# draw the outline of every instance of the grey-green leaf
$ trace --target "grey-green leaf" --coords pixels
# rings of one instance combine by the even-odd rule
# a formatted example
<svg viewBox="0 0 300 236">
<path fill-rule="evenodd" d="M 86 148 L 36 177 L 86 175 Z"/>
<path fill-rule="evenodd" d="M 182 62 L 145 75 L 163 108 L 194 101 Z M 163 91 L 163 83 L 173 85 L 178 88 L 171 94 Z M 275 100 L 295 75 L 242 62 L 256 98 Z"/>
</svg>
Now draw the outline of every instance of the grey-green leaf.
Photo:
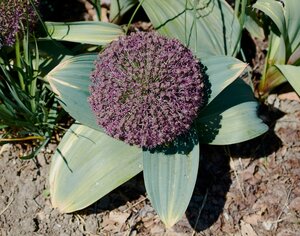
<svg viewBox="0 0 300 236">
<path fill-rule="evenodd" d="M 138 0 L 111 0 L 110 13 L 110 21 L 114 22 L 118 22 L 123 15 L 128 11 L 135 5 L 138 3 Z"/>
<path fill-rule="evenodd" d="M 49 179 L 51 200 L 53 206 L 58 208 L 62 212 L 73 212 L 85 208 L 136 175 L 142 171 L 142 150 L 138 148 L 112 138 L 103 133 L 82 125 L 73 124 L 61 141 L 52 159 Z"/>
<path fill-rule="evenodd" d="M 226 2 L 225 0 L 197 1 L 192 1 L 188 0 L 184 1 L 164 0 L 152 0 L 150 1 L 144 1 L 142 5 L 147 14 L 154 26 L 161 34 L 178 39 L 192 50 L 194 54 L 201 58 L 205 56 L 220 55 L 235 55 L 238 50 L 238 43 L 240 28 L 239 22 L 232 9 Z"/>
<path fill-rule="evenodd" d="M 259 0 L 252 6 L 255 8 L 262 11 L 272 19 L 278 28 L 281 34 L 286 38 L 287 32 L 286 24 L 283 6 L 282 5 L 280 2 L 272 0 Z"/>
<path fill-rule="evenodd" d="M 286 62 L 286 53 L 287 55 L 284 39 L 282 36 L 278 36 L 273 33 L 271 33 L 269 39 L 270 44 L 269 49 L 267 56 L 268 57 L 266 61 L 269 65 L 278 64 L 285 64 Z"/>
<path fill-rule="evenodd" d="M 208 75 L 208 86 L 210 91 L 208 91 L 209 95 L 208 102 L 209 103 L 220 93 L 229 85 L 234 81 L 240 76 L 247 66 L 248 65 L 235 58 L 226 56 L 212 56 L 207 58 L 203 58 L 201 61 L 207 68 L 206 74 Z"/>
<path fill-rule="evenodd" d="M 279 1 L 271 0 L 258 0 L 253 6 L 262 11 L 270 17 L 274 22 L 278 28 L 284 39 L 285 45 L 287 49 L 288 54 L 290 54 L 296 50 L 300 45 L 300 17 L 299 13 L 300 3 L 298 0 L 290 0 L 284 2 L 284 7 Z"/>
<path fill-rule="evenodd" d="M 89 76 L 94 68 L 94 62 L 97 58 L 97 54 L 85 54 L 73 57 L 67 60 L 60 64 L 51 71 L 46 77 L 50 84 L 53 91 L 59 99 L 61 104 L 66 111 L 73 117 L 80 122 L 88 126 L 98 130 L 103 130 L 97 125 L 95 117 L 88 103 L 89 89 L 90 80 Z"/>
<path fill-rule="evenodd" d="M 206 107 L 201 111 L 198 120 L 196 121 L 200 142 L 218 145 L 224 145 L 242 142 L 256 137 L 262 134 L 268 130 L 268 128 L 257 115 L 257 107 L 258 105 L 253 96 L 251 88 L 242 79 L 238 79 L 229 86 L 216 98 Z"/>
<path fill-rule="evenodd" d="M 152 153 L 148 151 L 144 151 L 143 154 L 144 179 L 147 193 L 152 205 L 166 226 L 170 227 L 180 220 L 187 208 L 191 198 L 196 181 L 199 161 L 199 151 L 200 153 L 199 144 L 195 145 L 190 153 L 186 155 L 179 153 L 167 155 L 162 152 L 156 152 Z"/>
<path fill-rule="evenodd" d="M 124 34 L 124 32 L 120 26 L 110 23 L 102 22 L 86 21 L 82 21 L 84 22 L 78 21 L 80 22 L 45 22 L 49 34 L 53 39 L 73 42 L 90 44 L 97 45 L 105 45 L 116 39 L 120 36 Z"/>
<path fill-rule="evenodd" d="M 300 6 L 300 1 L 298 0 L 286 0 L 285 3 L 286 15 L 285 13 L 288 33 L 290 46 L 291 48 L 291 52 L 294 52 L 299 46 L 300 48 L 300 16 L 299 12 Z"/>
<path fill-rule="evenodd" d="M 245 27 L 251 35 L 253 37 L 257 38 L 261 40 L 265 39 L 265 36 L 263 28 L 255 21 L 253 14 L 255 14 L 255 12 L 249 12 L 245 17 Z"/>
<path fill-rule="evenodd" d="M 292 86 L 298 94 L 299 96 L 300 94 L 300 81 L 299 77 L 300 73 L 300 66 L 286 65 L 275 65 L 280 71 Z"/>
</svg>

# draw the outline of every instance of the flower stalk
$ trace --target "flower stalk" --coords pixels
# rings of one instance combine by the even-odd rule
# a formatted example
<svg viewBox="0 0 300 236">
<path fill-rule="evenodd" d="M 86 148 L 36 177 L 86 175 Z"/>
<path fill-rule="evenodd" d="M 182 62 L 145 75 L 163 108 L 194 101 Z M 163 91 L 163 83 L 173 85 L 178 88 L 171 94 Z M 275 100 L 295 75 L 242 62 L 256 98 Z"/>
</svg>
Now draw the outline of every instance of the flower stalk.
<svg viewBox="0 0 300 236">
<path fill-rule="evenodd" d="M 21 57 L 20 42 L 18 35 L 19 34 L 16 34 L 15 49 L 16 61 L 16 65 L 18 69 L 18 76 L 20 84 L 20 87 L 22 91 L 25 91 L 25 85 L 23 76 L 20 70 L 22 67 Z"/>
</svg>

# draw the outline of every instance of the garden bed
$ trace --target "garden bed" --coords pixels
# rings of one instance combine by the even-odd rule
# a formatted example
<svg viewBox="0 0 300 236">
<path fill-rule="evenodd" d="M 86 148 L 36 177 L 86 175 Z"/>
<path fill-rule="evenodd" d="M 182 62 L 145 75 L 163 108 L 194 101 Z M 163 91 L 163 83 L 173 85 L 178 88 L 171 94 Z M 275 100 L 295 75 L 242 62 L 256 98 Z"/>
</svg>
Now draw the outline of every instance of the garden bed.
<svg viewBox="0 0 300 236">
<path fill-rule="evenodd" d="M 295 236 L 299 235 L 300 229 L 300 103 L 299 96 L 288 87 L 281 86 L 272 94 L 267 97 L 264 104 L 260 104 L 259 111 L 259 116 L 270 128 L 268 132 L 250 141 L 227 146 L 200 145 L 201 157 L 197 180 L 191 201 L 183 218 L 170 229 L 166 228 L 152 207 L 145 190 L 143 175 L 139 174 L 92 205 L 82 210 L 64 215 L 52 207 L 49 192 L 49 174 L 51 158 L 59 142 L 52 141 L 39 153 L 37 157 L 30 160 L 19 159 L 32 151 L 33 145 L 29 142 L 15 142 L 0 146 L 0 236 L 13 235 L 62 235 L 84 235 L 88 236 L 99 235 L 234 235 L 248 236 L 263 235 Z M 41 7 L 43 17 L 49 21 L 62 21 L 93 20 L 95 12 L 85 0 L 76 1 L 72 0 L 44 2 Z M 248 63 L 253 69 L 252 83 L 259 82 L 265 61 L 267 41 L 252 40 L 245 32 L 241 46 L 245 48 L 244 53 Z M 146 21 L 144 12 L 139 12 L 130 29 L 146 31 L 153 29 L 152 24 Z M 125 17 L 124 22 L 129 22 L 131 12 Z"/>
</svg>

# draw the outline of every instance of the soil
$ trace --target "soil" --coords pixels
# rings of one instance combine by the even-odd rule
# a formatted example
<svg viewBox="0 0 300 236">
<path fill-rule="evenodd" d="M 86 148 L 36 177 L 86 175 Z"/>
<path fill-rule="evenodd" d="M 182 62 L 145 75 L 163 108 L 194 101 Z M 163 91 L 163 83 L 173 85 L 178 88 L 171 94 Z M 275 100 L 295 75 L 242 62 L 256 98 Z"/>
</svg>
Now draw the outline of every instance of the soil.
<svg viewBox="0 0 300 236">
<path fill-rule="evenodd" d="M 201 145 L 201 159 L 197 182 L 191 201 L 184 217 L 174 226 L 170 229 L 166 229 L 151 206 L 145 191 L 142 174 L 138 175 L 86 209 L 70 214 L 61 214 L 51 206 L 49 191 L 48 177 L 51 158 L 57 144 L 51 143 L 34 159 L 24 161 L 19 158 L 31 149 L 23 145 L 17 144 L 7 144 L 0 146 L 0 235 L 25 235 L 47 235 L 51 236 L 84 235 L 88 236 L 99 235 L 223 235 L 250 236 L 261 235 L 300 236 L 300 101 L 298 96 L 293 92 L 270 95 L 264 105 L 260 106 L 260 115 L 271 129 L 265 134 L 251 141 L 229 146 L 217 146 Z M 259 76 L 264 58 L 265 42 L 255 41 L 253 50 L 248 53 L 254 55 L 249 64 L 255 68 L 254 78 Z M 59 1 L 51 1 L 52 7 L 59 6 Z M 71 5 L 71 1 L 65 0 L 66 7 Z M 67 19 L 73 20 L 72 15 L 66 14 Z"/>
</svg>

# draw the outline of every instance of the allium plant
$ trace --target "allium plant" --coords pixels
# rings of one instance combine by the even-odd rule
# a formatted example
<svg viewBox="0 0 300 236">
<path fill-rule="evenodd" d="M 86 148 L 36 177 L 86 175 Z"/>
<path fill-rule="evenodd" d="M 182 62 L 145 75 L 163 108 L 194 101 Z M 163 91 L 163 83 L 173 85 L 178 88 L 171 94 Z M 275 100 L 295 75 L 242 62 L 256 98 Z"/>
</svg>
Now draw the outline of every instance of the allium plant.
<svg viewBox="0 0 300 236">
<path fill-rule="evenodd" d="M 237 143 L 251 139 L 265 132 L 268 128 L 257 116 L 257 104 L 250 87 L 240 78 L 247 65 L 236 59 L 227 55 L 235 55 L 237 48 L 240 29 L 238 21 L 229 5 L 224 1 L 211 1 L 204 7 L 196 0 L 193 6 L 190 1 L 153 0 L 140 2 L 158 32 L 144 33 L 135 33 L 119 37 L 115 34 L 122 28 L 110 23 L 84 23 L 100 30 L 104 28 L 105 36 L 96 39 L 95 30 L 77 37 L 75 32 L 80 23 L 69 23 L 66 27 L 65 35 L 61 34 L 62 25 L 55 23 L 47 24 L 56 39 L 99 45 L 105 45 L 105 38 L 111 39 L 100 53 L 78 55 L 63 62 L 47 74 L 48 81 L 64 107 L 77 121 L 64 136 L 52 159 L 49 181 L 52 204 L 62 212 L 70 212 L 85 208 L 142 171 L 149 200 L 166 226 L 170 227 L 182 217 L 190 201 L 197 178 L 201 143 L 220 145 Z M 222 24 L 216 24 L 219 19 Z"/>
<path fill-rule="evenodd" d="M 38 0 L 2 0 L 0 3 L 0 101 L 0 128 L 6 131 L 0 138 L 0 143 L 13 142 L 22 142 L 32 140 L 36 145 L 34 151 L 30 154 L 20 158 L 25 159 L 34 157 L 39 151 L 50 139 L 53 131 L 57 126 L 58 111 L 57 104 L 58 103 L 53 94 L 47 87 L 48 86 L 42 79 L 51 66 L 50 59 L 53 65 L 58 57 L 64 57 L 60 53 L 59 47 L 53 47 L 53 43 L 49 41 L 38 42 L 35 36 L 36 31 L 34 27 L 37 22 L 38 16 L 35 10 L 38 4 Z M 41 50 L 44 44 L 46 48 L 56 49 L 55 53 L 48 54 L 49 50 Z"/>
<path fill-rule="evenodd" d="M 25 31 L 24 27 L 31 26 L 37 22 L 37 16 L 31 3 L 31 1 L 27 0 L 2 0 L 0 3 L 0 13 L 1 11 L 0 20 L 0 48 L 5 45 L 8 46 L 12 46 L 16 40 L 17 34 L 19 34 L 19 37 L 23 35 Z M 32 0 L 32 4 L 38 5 L 38 0 Z"/>
</svg>

